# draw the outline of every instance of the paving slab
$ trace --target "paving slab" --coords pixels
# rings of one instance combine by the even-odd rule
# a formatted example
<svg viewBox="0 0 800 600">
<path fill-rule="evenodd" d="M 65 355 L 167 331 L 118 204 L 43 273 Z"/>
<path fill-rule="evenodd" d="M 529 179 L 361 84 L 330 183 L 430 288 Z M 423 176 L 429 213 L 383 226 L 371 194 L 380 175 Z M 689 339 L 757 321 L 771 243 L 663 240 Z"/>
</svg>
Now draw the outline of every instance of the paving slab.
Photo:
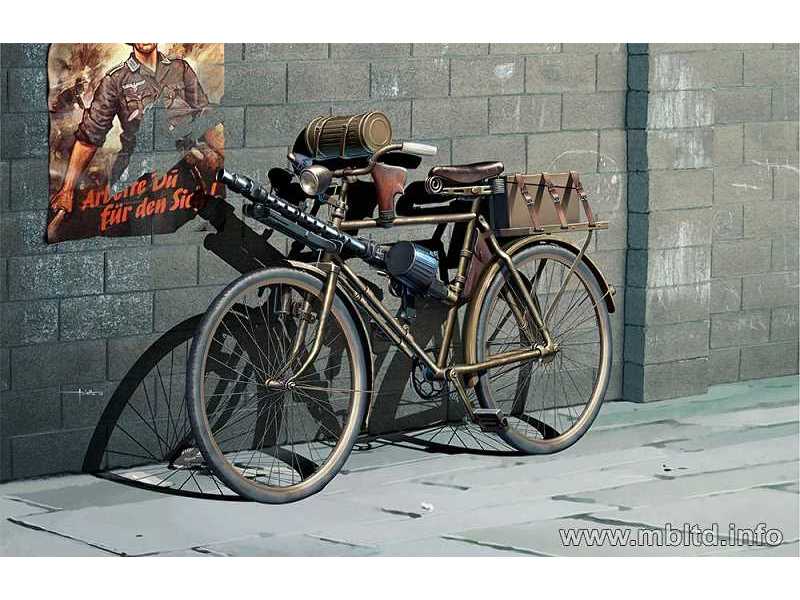
<svg viewBox="0 0 800 600">
<path fill-rule="evenodd" d="M 327 538 L 322 538 L 304 534 L 274 536 L 251 536 L 228 542 L 209 545 L 196 549 L 196 551 L 205 551 L 215 555 L 226 556 L 334 556 L 352 557 L 377 555 L 378 551 L 376 547 L 349 543 L 345 541 Z"/>
<path fill-rule="evenodd" d="M 795 461 L 755 466 L 747 468 L 729 469 L 713 472 L 663 479 L 650 479 L 644 482 L 620 486 L 609 486 L 605 489 L 598 489 L 577 493 L 566 493 L 570 500 L 631 508 L 661 504 L 666 501 L 681 499 L 728 491 L 734 491 L 793 482 L 796 490 L 799 463 Z"/>
<path fill-rule="evenodd" d="M 69 485 L 64 487 L 19 493 L 16 497 L 24 501 L 41 504 L 57 509 L 76 509 L 89 507 L 112 506 L 116 505 L 157 500 L 165 496 L 153 491 L 122 485 L 116 482 L 98 479 L 93 479 L 91 482 L 79 485 Z"/>
<path fill-rule="evenodd" d="M 618 545 L 565 545 L 561 534 L 562 530 L 570 528 L 577 530 L 598 527 L 597 524 L 581 519 L 569 518 L 537 523 L 473 529 L 455 533 L 447 536 L 451 539 L 499 550 L 506 550 L 543 556 L 606 556 L 610 557 L 645 556 L 684 556 L 688 554 L 699 555 L 719 553 L 722 549 L 714 548 L 690 547 L 683 545 L 644 546 Z M 617 535 L 623 539 L 638 540 L 643 531 L 652 531 L 641 527 L 631 526 L 603 525 L 609 536 Z"/>
<path fill-rule="evenodd" d="M 738 528 L 755 528 L 759 523 L 763 523 L 769 528 L 779 529 L 783 534 L 783 543 L 798 541 L 800 537 L 800 498 L 796 495 L 766 488 L 754 488 L 740 491 L 701 496 L 648 506 L 626 511 L 619 511 L 610 518 L 604 505 L 602 515 L 587 511 L 600 522 L 609 519 L 616 524 L 662 528 L 667 524 L 680 528 L 686 523 L 706 528 L 718 525 L 720 536 L 726 537 L 730 524 Z"/>
<path fill-rule="evenodd" d="M 237 539 L 260 533 L 267 534 L 299 532 L 331 522 L 357 523 L 364 520 L 402 518 L 370 509 L 345 500 L 333 500 L 320 497 L 289 505 L 271 506 L 249 503 L 191 499 L 176 497 L 166 497 L 151 501 L 46 513 L 14 519 L 22 525 L 39 528 L 67 538 L 79 540 L 117 554 L 126 555 L 143 555 L 162 551 L 190 548 Z"/>
<path fill-rule="evenodd" d="M 112 556 L 112 553 L 76 540 L 71 540 L 43 531 L 20 526 L 4 519 L 0 523 L 0 556 L 35 557 L 68 556 L 82 557 L 99 556 Z"/>
<path fill-rule="evenodd" d="M 311 535 L 346 541 L 353 544 L 372 546 L 391 540 L 393 542 L 403 542 L 438 536 L 472 527 L 483 527 L 491 525 L 511 525 L 515 523 L 527 523 L 538 520 L 547 520 L 585 512 L 585 507 L 579 503 L 546 499 L 542 500 L 525 501 L 469 511 L 429 513 L 399 520 L 353 524 L 349 523 L 331 523 L 311 530 Z M 598 513 L 605 511 L 616 511 L 615 507 L 595 505 L 591 509 Z"/>
</svg>

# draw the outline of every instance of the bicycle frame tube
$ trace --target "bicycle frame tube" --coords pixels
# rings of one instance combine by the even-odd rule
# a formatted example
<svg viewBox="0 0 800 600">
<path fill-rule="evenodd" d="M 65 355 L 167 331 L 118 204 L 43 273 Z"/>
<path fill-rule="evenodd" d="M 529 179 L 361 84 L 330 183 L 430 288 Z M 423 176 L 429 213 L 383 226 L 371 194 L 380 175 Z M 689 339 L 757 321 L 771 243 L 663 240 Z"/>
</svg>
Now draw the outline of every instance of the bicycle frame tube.
<svg viewBox="0 0 800 600">
<path fill-rule="evenodd" d="M 301 367 L 287 382 L 294 381 L 315 359 L 321 345 L 322 331 L 338 285 L 344 289 L 404 354 L 423 363 L 435 379 L 445 379 L 473 373 L 491 368 L 543 357 L 553 353 L 557 350 L 537 305 L 510 257 L 502 248 L 485 220 L 478 214 L 480 198 L 476 196 L 469 213 L 413 217 L 396 217 L 393 227 L 397 227 L 436 223 L 466 222 L 465 235 L 455 276 L 450 285 L 450 307 L 444 324 L 442 344 L 435 359 L 419 345 L 408 327 L 389 312 L 380 300 L 338 256 L 324 253 L 320 262 L 330 265 L 325 285 L 322 312 L 315 338 L 308 356 Z M 516 297 L 509 302 L 516 318 L 526 324 L 525 311 L 530 313 L 534 324 L 542 334 L 546 345 L 534 345 L 529 349 L 499 353 L 480 363 L 447 365 L 448 355 L 455 329 L 460 297 L 473 254 L 477 230 L 486 233 L 490 250 L 505 266 L 504 276 L 508 278 L 518 298 L 523 301 L 525 310 L 518 305 Z M 334 204 L 329 224 L 340 230 L 377 227 L 377 220 L 343 221 L 347 206 L 347 185 L 345 181 L 338 202 Z"/>
</svg>

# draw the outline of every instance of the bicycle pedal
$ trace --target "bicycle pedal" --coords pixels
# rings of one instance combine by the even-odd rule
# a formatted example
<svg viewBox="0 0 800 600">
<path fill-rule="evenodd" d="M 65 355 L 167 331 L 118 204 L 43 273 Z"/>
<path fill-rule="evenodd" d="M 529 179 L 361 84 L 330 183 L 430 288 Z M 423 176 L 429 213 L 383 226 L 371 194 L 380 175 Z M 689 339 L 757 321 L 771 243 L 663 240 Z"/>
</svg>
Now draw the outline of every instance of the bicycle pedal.
<svg viewBox="0 0 800 600">
<path fill-rule="evenodd" d="M 480 427 L 483 432 L 492 433 L 498 433 L 505 430 L 508 426 L 507 418 L 503 414 L 501 409 L 478 408 L 473 411 L 474 420 Z"/>
</svg>

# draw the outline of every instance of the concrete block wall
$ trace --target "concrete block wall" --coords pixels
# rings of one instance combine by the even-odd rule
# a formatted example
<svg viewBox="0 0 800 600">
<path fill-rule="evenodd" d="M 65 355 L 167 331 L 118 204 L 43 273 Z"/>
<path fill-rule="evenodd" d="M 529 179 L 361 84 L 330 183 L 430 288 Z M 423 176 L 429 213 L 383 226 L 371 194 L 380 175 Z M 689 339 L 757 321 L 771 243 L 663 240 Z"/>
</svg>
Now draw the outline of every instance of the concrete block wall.
<svg viewBox="0 0 800 600">
<path fill-rule="evenodd" d="M 771 203 L 789 210 L 797 191 L 797 94 L 782 70 L 796 68 L 797 48 L 650 47 L 636 44 L 230 44 L 226 46 L 225 114 L 227 165 L 263 180 L 269 167 L 283 164 L 286 149 L 304 123 L 315 115 L 377 109 L 389 114 L 398 138 L 437 143 L 440 156 L 427 160 L 412 176 L 422 178 L 432 164 L 501 159 L 508 171 L 580 169 L 600 217 L 611 220 L 611 229 L 598 235 L 590 251 L 617 289 L 618 312 L 613 319 L 615 366 L 608 398 L 643 399 L 645 375 L 651 398 L 680 395 L 713 382 L 710 365 L 741 351 L 731 335 L 723 346 L 714 347 L 715 288 L 718 243 L 750 244 L 759 269 L 723 276 L 749 282 L 748 305 L 731 301 L 729 316 L 752 310 L 767 312 L 776 332 L 758 347 L 798 346 L 784 322 L 797 302 L 784 288 L 757 286 L 751 277 L 797 277 L 797 245 L 784 218 L 765 212 L 735 239 L 717 236 L 717 182 L 734 163 L 748 168 L 750 158 L 770 162 Z M 159 335 L 205 309 L 211 297 L 239 272 L 203 246 L 216 230 L 199 219 L 172 235 L 110 240 L 101 238 L 48 246 L 42 243 L 47 197 L 46 45 L 26 44 L 0 47 L 2 147 L 0 162 L 0 480 L 80 469 L 88 440 L 109 397 L 132 364 Z M 405 382 L 409 363 L 376 341 L 378 382 L 381 400 L 373 420 L 373 431 L 415 425 L 441 415 L 442 407 L 416 403 Z M 717 162 L 733 148 L 735 138 L 741 141 L 740 163 Z M 737 371 L 736 378 L 775 372 L 768 364 Z M 421 326 L 435 346 L 436 314 Z M 676 375 L 701 382 L 690 390 L 675 386 Z M 681 265 L 666 281 L 658 264 Z M 794 126 L 795 152 L 779 160 L 774 153 L 790 148 Z M 270 241 L 281 252 L 286 243 L 275 235 Z M 397 233 L 377 232 L 376 239 L 394 239 Z M 76 396 L 79 387 L 104 395 Z M 740 199 L 742 219 L 749 202 Z"/>
<path fill-rule="evenodd" d="M 627 304 L 625 338 L 625 398 L 637 400 L 653 400 L 701 392 L 710 384 L 798 372 L 797 312 L 798 308 L 798 45 L 698 45 L 633 44 L 628 46 L 628 159 L 629 163 Z"/>
</svg>

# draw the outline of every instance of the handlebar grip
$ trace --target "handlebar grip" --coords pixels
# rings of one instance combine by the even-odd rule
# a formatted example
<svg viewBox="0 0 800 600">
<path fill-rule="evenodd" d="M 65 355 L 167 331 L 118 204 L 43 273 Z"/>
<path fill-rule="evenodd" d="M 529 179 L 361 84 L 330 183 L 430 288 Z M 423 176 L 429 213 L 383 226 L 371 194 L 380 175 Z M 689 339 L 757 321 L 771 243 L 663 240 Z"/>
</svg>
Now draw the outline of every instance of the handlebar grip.
<svg viewBox="0 0 800 600">
<path fill-rule="evenodd" d="M 414 142 L 404 142 L 400 151 L 419 156 L 435 156 L 438 152 L 438 148 L 433 145 L 425 144 Z"/>
</svg>

